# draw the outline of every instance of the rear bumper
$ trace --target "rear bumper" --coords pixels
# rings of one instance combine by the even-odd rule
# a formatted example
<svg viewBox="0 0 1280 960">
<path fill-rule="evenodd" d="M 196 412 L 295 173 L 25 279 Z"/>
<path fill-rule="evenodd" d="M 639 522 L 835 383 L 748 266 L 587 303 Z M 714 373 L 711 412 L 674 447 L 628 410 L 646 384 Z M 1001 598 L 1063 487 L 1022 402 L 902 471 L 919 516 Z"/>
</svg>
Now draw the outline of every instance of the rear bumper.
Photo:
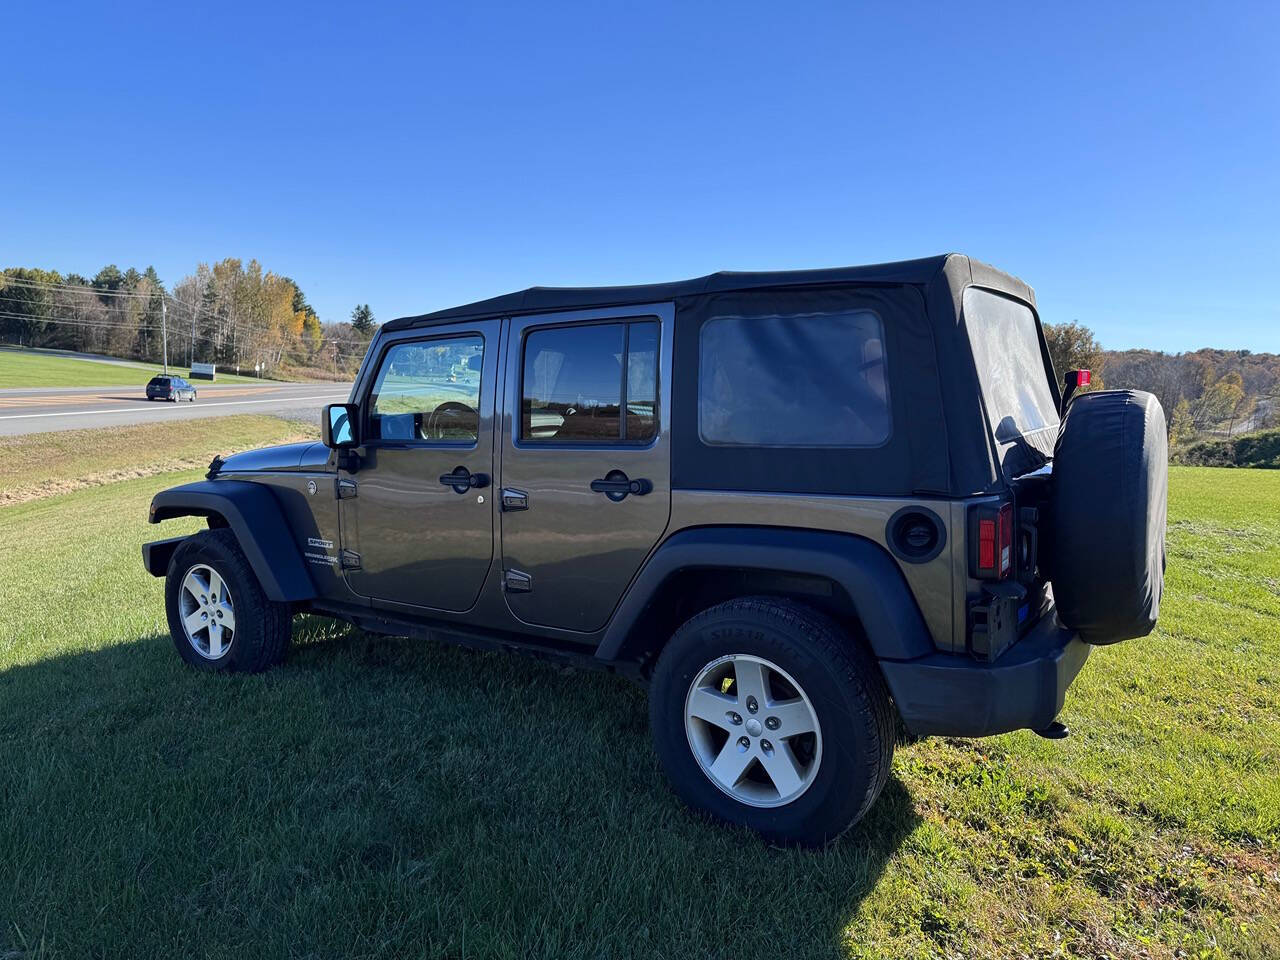
<svg viewBox="0 0 1280 960">
<path fill-rule="evenodd" d="M 1058 621 L 1052 610 L 1042 621 L 994 662 L 984 664 L 965 655 L 935 654 L 909 661 L 880 661 L 884 675 L 907 729 L 913 734 L 979 737 L 1026 728 L 1037 730 L 1047 728 L 1062 708 L 1066 690 L 1083 666 L 1091 647 Z"/>
</svg>

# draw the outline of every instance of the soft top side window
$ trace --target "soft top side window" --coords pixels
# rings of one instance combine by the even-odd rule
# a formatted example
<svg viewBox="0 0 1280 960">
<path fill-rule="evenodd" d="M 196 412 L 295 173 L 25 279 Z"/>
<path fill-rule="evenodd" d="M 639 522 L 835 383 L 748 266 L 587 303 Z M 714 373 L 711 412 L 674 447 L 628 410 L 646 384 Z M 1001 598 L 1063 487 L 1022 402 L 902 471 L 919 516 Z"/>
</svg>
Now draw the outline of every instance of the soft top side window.
<svg viewBox="0 0 1280 960">
<path fill-rule="evenodd" d="M 705 445 L 783 447 L 874 447 L 888 441 L 892 427 L 882 320 L 871 309 L 844 312 L 762 316 L 714 316 L 703 325 L 700 334 L 698 431 Z"/>
</svg>

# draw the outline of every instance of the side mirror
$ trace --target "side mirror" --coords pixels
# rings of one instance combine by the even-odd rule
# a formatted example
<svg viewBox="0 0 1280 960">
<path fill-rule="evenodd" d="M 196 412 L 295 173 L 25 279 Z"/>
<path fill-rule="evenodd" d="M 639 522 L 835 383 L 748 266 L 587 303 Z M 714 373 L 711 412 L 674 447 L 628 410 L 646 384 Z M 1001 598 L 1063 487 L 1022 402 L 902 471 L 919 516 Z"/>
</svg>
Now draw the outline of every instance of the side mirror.
<svg viewBox="0 0 1280 960">
<path fill-rule="evenodd" d="M 356 447 L 359 443 L 357 427 L 358 419 L 358 407 L 353 404 L 331 404 L 324 408 L 321 419 L 321 440 L 328 448 L 341 450 Z"/>
</svg>

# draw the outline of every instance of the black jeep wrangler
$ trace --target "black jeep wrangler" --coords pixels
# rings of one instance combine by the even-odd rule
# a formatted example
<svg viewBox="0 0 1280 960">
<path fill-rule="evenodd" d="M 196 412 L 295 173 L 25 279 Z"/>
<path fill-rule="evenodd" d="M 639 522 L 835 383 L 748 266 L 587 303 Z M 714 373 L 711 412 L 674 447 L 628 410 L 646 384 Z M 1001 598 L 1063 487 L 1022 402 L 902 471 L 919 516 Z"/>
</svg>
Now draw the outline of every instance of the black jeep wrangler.
<svg viewBox="0 0 1280 960">
<path fill-rule="evenodd" d="M 649 681 L 654 745 L 676 789 L 689 804 L 778 840 L 821 844 L 864 815 L 886 782 L 899 722 L 911 733 L 976 737 L 1024 728 L 1060 736 L 1063 696 L 1094 645 L 1147 634 L 1155 624 L 1163 585 L 1166 478 L 1165 415 L 1152 395 L 1127 391 L 1079 393 L 1064 405 L 1028 285 L 961 255 L 882 265 L 784 273 L 723 273 L 671 284 L 596 289 L 534 289 L 383 325 L 370 347 L 348 403 L 325 408 L 322 440 L 216 458 L 205 480 L 158 493 L 149 520 L 205 516 L 209 530 L 144 546 L 146 569 L 165 578 L 168 619 L 180 656 L 202 670 L 261 671 L 284 659 L 293 615 L 302 611 L 345 619 L 369 631 L 516 649 L 599 665 Z"/>
</svg>

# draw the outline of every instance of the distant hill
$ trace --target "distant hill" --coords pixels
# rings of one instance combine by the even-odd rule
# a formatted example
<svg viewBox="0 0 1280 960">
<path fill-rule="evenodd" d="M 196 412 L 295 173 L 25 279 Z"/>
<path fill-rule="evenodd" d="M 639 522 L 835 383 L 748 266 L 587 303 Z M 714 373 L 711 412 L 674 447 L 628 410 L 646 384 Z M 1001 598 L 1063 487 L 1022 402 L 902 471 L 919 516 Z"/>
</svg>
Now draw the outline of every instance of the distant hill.
<svg viewBox="0 0 1280 960">
<path fill-rule="evenodd" d="M 1280 425 L 1280 354 L 1207 348 L 1176 354 L 1140 349 L 1120 351 L 1105 350 L 1088 327 L 1075 323 L 1043 325 L 1056 370 L 1060 375 L 1071 369 L 1086 368 L 1095 372 L 1093 389 L 1110 388 L 1141 389 L 1155 394 L 1164 408 L 1175 447 L 1208 436 L 1227 437 Z"/>
<path fill-rule="evenodd" d="M 1142 389 L 1154 393 L 1163 405 L 1179 442 L 1189 440 L 1195 435 L 1216 434 L 1226 436 L 1280 426 L 1280 355 L 1206 348 L 1192 352 L 1172 354 L 1148 350 L 1105 351 L 1102 370 L 1105 386 Z"/>
</svg>

